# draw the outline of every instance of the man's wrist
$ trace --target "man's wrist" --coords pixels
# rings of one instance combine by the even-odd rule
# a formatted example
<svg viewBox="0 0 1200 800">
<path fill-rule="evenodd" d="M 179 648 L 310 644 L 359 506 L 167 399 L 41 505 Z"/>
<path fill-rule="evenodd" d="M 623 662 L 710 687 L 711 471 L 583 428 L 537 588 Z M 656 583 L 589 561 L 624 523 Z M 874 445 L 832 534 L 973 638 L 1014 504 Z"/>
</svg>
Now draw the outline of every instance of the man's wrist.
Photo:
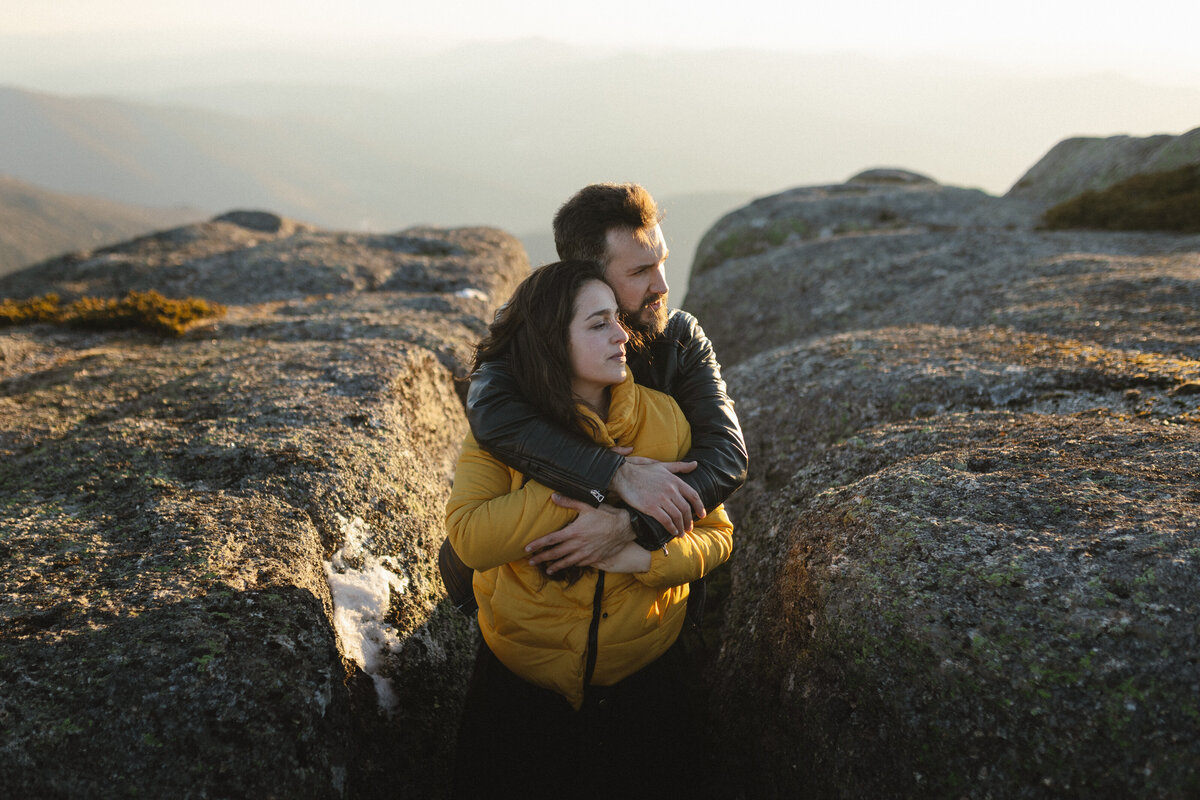
<svg viewBox="0 0 1200 800">
<path fill-rule="evenodd" d="M 673 537 L 666 532 L 665 528 L 650 517 L 639 512 L 635 509 L 628 509 L 632 529 L 634 536 L 634 542 L 646 550 L 652 551 L 660 549 Z"/>
<path fill-rule="evenodd" d="M 628 480 L 632 480 L 631 471 L 632 467 L 622 455 L 620 464 L 614 472 L 608 487 L 610 494 L 619 497 L 622 495 L 622 485 Z"/>
</svg>

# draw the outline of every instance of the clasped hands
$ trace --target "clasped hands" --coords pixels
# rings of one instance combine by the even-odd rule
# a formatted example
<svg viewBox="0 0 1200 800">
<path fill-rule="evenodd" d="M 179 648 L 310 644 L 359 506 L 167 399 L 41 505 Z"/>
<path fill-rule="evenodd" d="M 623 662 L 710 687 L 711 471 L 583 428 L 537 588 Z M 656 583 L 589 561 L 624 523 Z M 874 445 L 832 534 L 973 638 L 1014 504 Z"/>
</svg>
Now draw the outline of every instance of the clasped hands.
<svg viewBox="0 0 1200 800">
<path fill-rule="evenodd" d="M 616 573 L 644 572 L 650 568 L 651 553 L 635 543 L 628 511 L 605 503 L 595 507 L 555 493 L 552 498 L 557 505 L 577 512 L 576 519 L 559 530 L 531 542 L 526 548 L 532 565 L 544 565 L 548 574 L 569 566 L 593 567 Z M 629 506 L 653 518 L 675 537 L 691 531 L 694 518 L 702 518 L 706 513 L 698 493 L 677 475 L 695 470 L 696 462 L 661 462 L 648 458 L 630 456 L 631 448 L 612 448 L 627 458 L 613 479 L 611 490 Z"/>
</svg>

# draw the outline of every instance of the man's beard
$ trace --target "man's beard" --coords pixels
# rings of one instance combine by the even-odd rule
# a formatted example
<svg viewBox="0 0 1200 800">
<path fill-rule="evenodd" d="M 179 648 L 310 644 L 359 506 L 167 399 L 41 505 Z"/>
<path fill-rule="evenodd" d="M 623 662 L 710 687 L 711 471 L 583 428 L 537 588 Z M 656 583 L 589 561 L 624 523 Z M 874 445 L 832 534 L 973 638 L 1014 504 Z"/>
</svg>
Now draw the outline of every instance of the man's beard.
<svg viewBox="0 0 1200 800">
<path fill-rule="evenodd" d="M 665 330 L 669 317 L 667 294 L 647 297 L 641 307 L 634 312 L 622 311 L 622 320 L 631 333 L 631 345 L 636 349 L 649 340 L 659 335 Z M 649 306 L 661 299 L 661 306 L 656 310 L 651 310 Z"/>
</svg>

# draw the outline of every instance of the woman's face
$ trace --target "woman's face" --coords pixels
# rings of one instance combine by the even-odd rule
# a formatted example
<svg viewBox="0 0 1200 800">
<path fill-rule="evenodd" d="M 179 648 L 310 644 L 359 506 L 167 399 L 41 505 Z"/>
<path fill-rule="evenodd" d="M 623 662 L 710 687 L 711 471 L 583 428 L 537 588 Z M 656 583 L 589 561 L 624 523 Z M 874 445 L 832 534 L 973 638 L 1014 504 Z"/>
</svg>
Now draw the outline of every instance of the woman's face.
<svg viewBox="0 0 1200 800">
<path fill-rule="evenodd" d="M 612 290 L 602 281 L 588 281 L 580 290 L 576 300 L 575 312 L 569 327 L 569 351 L 572 369 L 572 388 L 575 395 L 587 403 L 603 396 L 603 390 L 609 386 L 623 382 L 626 374 L 625 344 L 630 337 L 619 321 L 617 304 Z"/>
</svg>

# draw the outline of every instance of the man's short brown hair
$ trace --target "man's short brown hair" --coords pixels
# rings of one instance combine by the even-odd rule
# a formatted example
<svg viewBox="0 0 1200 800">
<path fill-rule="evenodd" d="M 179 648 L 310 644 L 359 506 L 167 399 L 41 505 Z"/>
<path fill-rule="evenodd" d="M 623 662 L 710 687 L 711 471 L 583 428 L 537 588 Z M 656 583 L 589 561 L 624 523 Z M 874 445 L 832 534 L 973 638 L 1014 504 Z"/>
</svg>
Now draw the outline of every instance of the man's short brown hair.
<svg viewBox="0 0 1200 800">
<path fill-rule="evenodd" d="M 593 261 L 607 267 L 607 232 L 612 229 L 636 230 L 651 229 L 661 221 L 661 214 L 653 198 L 642 186 L 632 183 L 603 183 L 586 186 L 566 201 L 558 210 L 553 221 L 556 248 L 560 259 Z"/>
</svg>

